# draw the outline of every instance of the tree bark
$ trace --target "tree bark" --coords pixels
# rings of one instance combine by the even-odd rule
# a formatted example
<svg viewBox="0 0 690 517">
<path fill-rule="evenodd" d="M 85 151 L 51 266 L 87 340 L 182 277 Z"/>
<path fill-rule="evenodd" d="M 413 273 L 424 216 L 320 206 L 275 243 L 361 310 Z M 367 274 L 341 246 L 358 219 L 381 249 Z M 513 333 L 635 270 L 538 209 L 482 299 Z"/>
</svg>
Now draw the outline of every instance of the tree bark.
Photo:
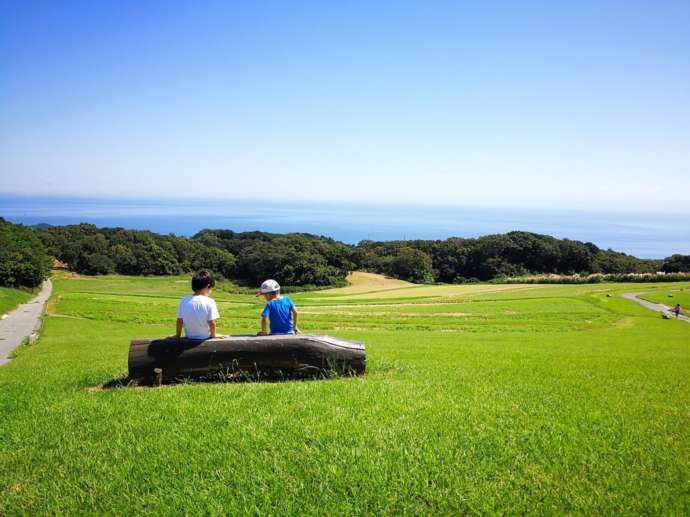
<svg viewBox="0 0 690 517">
<path fill-rule="evenodd" d="M 155 369 L 162 369 L 162 382 L 166 383 L 185 378 L 201 378 L 231 381 L 238 380 L 283 379 L 340 375 L 361 375 L 365 373 L 366 364 L 365 347 L 362 343 L 347 341 L 325 336 L 309 334 L 260 336 L 232 336 L 225 338 L 197 340 L 171 338 L 131 340 L 129 354 L 129 379 L 141 385 L 150 385 L 156 382 Z"/>
</svg>

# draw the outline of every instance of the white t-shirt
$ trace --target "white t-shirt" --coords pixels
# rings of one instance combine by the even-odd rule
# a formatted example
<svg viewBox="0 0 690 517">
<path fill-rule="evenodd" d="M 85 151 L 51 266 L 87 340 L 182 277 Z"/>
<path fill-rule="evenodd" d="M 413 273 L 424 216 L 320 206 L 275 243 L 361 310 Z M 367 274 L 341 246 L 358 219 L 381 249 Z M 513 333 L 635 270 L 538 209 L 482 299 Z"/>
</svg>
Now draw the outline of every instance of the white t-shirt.
<svg viewBox="0 0 690 517">
<path fill-rule="evenodd" d="M 208 321 L 217 320 L 220 316 L 215 302 L 212 298 L 202 295 L 189 295 L 181 300 L 177 313 L 177 317 L 183 319 L 184 323 L 186 337 L 192 339 L 207 339 L 210 335 L 209 326 Z"/>
</svg>

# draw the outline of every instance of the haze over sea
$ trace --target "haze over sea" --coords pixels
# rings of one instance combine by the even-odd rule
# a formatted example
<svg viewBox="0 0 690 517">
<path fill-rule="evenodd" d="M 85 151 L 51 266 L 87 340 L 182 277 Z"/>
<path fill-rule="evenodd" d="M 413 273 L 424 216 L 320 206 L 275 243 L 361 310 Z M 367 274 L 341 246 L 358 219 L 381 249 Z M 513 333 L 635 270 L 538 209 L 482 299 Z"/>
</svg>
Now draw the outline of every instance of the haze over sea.
<svg viewBox="0 0 690 517">
<path fill-rule="evenodd" d="M 221 200 L 202 201 L 147 199 L 39 197 L 0 195 L 0 216 L 12 222 L 30 225 L 43 223 L 61 225 L 87 222 L 102 227 L 120 227 L 189 236 L 204 228 L 219 228 L 237 231 L 302 232 L 322 235 L 353 244 L 363 239 L 380 240 L 409 239 L 442 239 L 452 236 L 467 237 L 521 230 L 594 243 L 601 248 L 610 248 L 643 258 L 663 258 L 675 253 L 690 254 L 690 217 L 686 214 L 633 213 L 543 209 L 410 205 L 371 205 Z"/>
</svg>

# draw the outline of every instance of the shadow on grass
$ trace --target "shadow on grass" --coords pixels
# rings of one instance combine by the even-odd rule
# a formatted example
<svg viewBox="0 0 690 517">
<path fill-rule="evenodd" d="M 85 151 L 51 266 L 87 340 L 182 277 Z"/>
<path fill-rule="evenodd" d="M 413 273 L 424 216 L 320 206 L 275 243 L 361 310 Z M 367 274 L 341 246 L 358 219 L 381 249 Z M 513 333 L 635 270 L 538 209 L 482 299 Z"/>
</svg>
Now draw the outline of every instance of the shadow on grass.
<svg viewBox="0 0 690 517">
<path fill-rule="evenodd" d="M 99 388 L 104 390 L 117 388 L 126 387 L 131 385 L 131 380 L 126 376 L 122 376 L 124 377 L 115 378 L 95 388 Z"/>
<path fill-rule="evenodd" d="M 163 380 L 160 385 L 147 380 L 132 379 L 127 376 L 116 377 L 101 385 L 90 387 L 88 391 L 97 391 L 131 387 L 154 387 L 199 384 L 234 384 L 257 383 L 270 383 L 329 380 L 358 377 L 354 372 L 340 373 L 334 369 L 325 369 L 310 367 L 303 370 L 286 372 L 279 370 L 267 371 L 221 370 L 210 374 L 195 376 L 181 376 Z"/>
</svg>

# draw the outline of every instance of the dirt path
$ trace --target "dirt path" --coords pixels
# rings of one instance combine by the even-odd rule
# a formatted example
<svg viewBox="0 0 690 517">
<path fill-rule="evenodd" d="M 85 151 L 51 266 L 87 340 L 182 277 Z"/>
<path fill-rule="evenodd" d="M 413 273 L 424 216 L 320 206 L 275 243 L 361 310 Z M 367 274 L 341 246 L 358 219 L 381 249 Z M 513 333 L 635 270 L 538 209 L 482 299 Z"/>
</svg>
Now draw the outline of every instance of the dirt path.
<svg viewBox="0 0 690 517">
<path fill-rule="evenodd" d="M 639 292 L 632 293 L 627 293 L 619 295 L 623 298 L 631 300 L 639 304 L 648 309 L 658 312 L 662 313 L 666 313 L 670 316 L 675 319 L 675 315 L 671 314 L 671 309 L 667 306 L 663 304 L 651 302 L 638 298 L 638 295 L 643 294 Z M 679 315 L 678 319 L 690 323 L 690 317 Z"/>
<path fill-rule="evenodd" d="M 43 284 L 41 291 L 35 298 L 28 302 L 20 305 L 14 310 L 8 314 L 5 319 L 0 320 L 0 365 L 4 364 L 10 360 L 9 354 L 27 338 L 36 332 L 39 326 L 44 306 L 52 291 L 52 284 L 50 280 L 46 280 Z"/>
</svg>

